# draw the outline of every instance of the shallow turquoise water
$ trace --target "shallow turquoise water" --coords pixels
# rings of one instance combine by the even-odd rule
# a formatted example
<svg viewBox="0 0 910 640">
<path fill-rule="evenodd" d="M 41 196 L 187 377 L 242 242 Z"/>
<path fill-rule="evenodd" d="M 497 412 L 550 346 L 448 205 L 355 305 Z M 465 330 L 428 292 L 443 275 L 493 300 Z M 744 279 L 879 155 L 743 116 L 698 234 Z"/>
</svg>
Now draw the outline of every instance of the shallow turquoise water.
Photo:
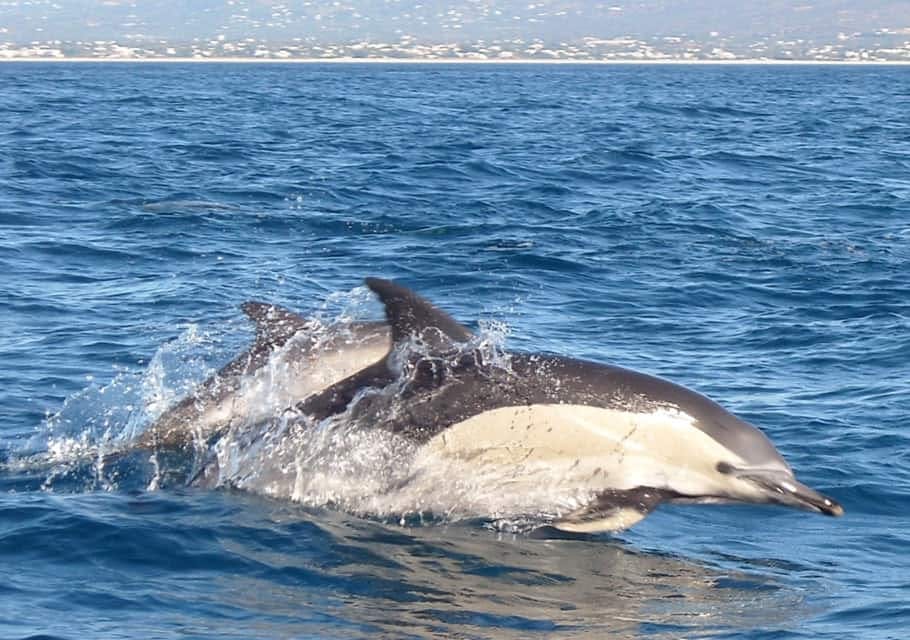
<svg viewBox="0 0 910 640">
<path fill-rule="evenodd" d="M 906 533 L 910 460 L 906 422 L 910 393 L 910 76 L 905 68 L 805 67 L 342 66 L 6 64 L 0 66 L 0 293 L 0 488 L 1 636 L 83 637 L 550 637 L 828 637 L 901 638 L 910 621 L 910 534 Z M 237 305 L 251 297 L 332 315 L 345 307 L 366 274 L 399 278 L 465 321 L 496 320 L 509 325 L 508 346 L 613 362 L 664 376 L 703 392 L 764 429 L 806 482 L 843 501 L 848 514 L 840 520 L 759 507 L 664 507 L 628 533 L 580 540 L 544 540 L 492 531 L 478 522 L 400 525 L 233 492 L 174 487 L 149 491 L 145 477 L 98 478 L 21 461 L 64 440 L 91 442 L 148 424 L 140 392 L 156 362 L 187 383 L 223 363 L 251 337 Z"/>
</svg>

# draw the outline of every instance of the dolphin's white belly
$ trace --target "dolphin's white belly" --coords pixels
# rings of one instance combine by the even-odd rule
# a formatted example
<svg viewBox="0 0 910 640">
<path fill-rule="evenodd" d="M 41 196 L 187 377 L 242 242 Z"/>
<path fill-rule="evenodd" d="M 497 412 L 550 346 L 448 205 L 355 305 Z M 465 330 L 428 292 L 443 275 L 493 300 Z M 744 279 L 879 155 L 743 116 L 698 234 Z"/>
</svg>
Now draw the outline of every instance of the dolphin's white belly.
<svg viewBox="0 0 910 640">
<path fill-rule="evenodd" d="M 419 464 L 425 468 L 442 461 L 460 467 L 463 474 L 494 475 L 501 482 L 503 491 L 537 491 L 541 483 L 554 487 L 565 486 L 598 492 L 609 489 L 624 490 L 640 487 L 666 488 L 687 495 L 713 495 L 727 489 L 713 467 L 720 459 L 736 465 L 739 458 L 695 426 L 690 416 L 673 408 L 641 413 L 577 405 L 541 404 L 526 406 L 509 406 L 483 412 L 450 427 L 430 440 L 418 453 Z"/>
</svg>

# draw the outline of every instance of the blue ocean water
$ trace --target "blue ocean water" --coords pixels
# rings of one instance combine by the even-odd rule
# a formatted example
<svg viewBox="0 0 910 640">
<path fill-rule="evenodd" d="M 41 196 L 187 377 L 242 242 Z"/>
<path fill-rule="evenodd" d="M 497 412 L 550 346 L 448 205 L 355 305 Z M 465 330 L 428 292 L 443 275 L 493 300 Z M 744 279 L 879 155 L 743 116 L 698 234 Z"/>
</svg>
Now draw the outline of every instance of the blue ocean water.
<svg viewBox="0 0 910 640">
<path fill-rule="evenodd" d="M 903 67 L 4 64 L 0 66 L 0 562 L 0 636 L 10 638 L 574 637 L 903 638 L 910 623 L 910 438 L 906 430 L 910 391 L 910 71 Z M 150 422 L 149 392 L 175 399 L 245 346 L 253 335 L 237 306 L 254 298 L 332 317 L 364 297 L 361 282 L 369 274 L 399 279 L 475 327 L 478 320 L 507 326 L 509 348 L 553 352 L 615 363 L 663 376 L 707 394 L 765 430 L 805 482 L 844 502 L 841 520 L 770 507 L 665 506 L 627 533 L 553 541 L 493 530 L 479 522 L 394 522 L 227 490 L 150 486 L 146 476 L 73 470 L 67 459 L 104 441 L 140 432 Z"/>
</svg>

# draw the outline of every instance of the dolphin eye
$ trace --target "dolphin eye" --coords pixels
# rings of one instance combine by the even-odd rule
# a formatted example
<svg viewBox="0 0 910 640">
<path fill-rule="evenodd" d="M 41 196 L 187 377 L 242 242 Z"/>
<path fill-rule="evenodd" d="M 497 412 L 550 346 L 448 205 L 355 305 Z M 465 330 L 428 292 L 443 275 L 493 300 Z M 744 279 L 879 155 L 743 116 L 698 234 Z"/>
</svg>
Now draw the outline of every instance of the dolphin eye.
<svg viewBox="0 0 910 640">
<path fill-rule="evenodd" d="M 734 472 L 734 468 L 731 464 L 721 461 L 723 462 L 718 462 L 716 466 L 716 470 L 720 473 L 726 475 L 732 474 Z"/>
</svg>

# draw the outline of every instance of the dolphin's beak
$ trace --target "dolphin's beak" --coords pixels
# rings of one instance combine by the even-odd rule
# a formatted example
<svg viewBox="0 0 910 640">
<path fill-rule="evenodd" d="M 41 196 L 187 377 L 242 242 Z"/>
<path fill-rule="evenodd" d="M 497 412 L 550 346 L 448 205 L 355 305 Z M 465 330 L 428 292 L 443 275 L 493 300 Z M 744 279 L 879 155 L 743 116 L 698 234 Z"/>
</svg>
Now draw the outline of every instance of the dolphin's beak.
<svg viewBox="0 0 910 640">
<path fill-rule="evenodd" d="M 818 512 L 830 516 L 838 517 L 844 515 L 844 509 L 838 502 L 797 481 L 791 474 L 776 470 L 744 470 L 737 472 L 738 477 L 755 483 L 765 491 L 770 502 Z"/>
</svg>

